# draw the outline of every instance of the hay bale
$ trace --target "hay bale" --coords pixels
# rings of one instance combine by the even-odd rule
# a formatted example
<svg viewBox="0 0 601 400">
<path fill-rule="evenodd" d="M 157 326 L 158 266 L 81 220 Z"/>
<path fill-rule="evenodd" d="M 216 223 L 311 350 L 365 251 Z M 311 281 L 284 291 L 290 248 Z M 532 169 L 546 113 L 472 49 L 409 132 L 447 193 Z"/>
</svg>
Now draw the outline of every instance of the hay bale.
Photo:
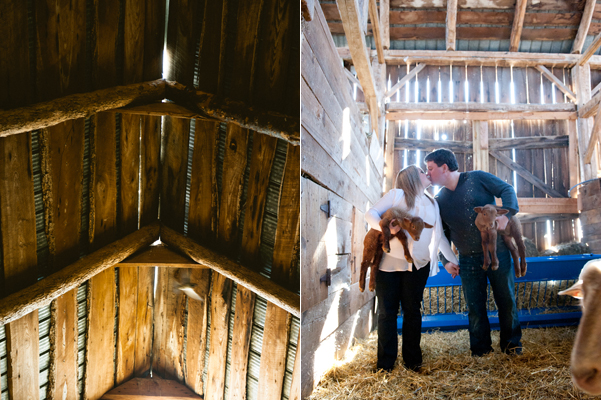
<svg viewBox="0 0 601 400">
<path fill-rule="evenodd" d="M 545 250 L 541 254 L 541 256 L 552 256 L 571 255 L 591 253 L 591 251 L 588 245 L 578 242 L 573 241 L 573 242 L 562 243 Z"/>
<path fill-rule="evenodd" d="M 536 257 L 540 256 L 539 252 L 536 246 L 533 241 L 528 238 L 524 236 L 522 236 L 525 245 L 525 249 L 526 257 Z"/>
<path fill-rule="evenodd" d="M 332 368 L 322 379 L 309 399 L 313 400 L 354 399 L 361 400 L 370 399 L 490 399 L 591 399 L 596 397 L 587 395 L 574 388 L 572 384 L 569 369 L 570 354 L 576 331 L 574 327 L 567 328 L 523 329 L 523 340 L 524 350 L 522 355 L 510 357 L 498 351 L 499 331 L 493 332 L 493 345 L 495 352 L 484 357 L 477 358 L 469 356 L 469 338 L 466 330 L 454 332 L 438 332 L 422 335 L 422 347 L 424 359 L 424 366 L 421 373 L 411 372 L 398 363 L 392 373 L 374 372 L 377 348 L 377 335 L 373 332 L 368 339 L 360 341 L 347 352 L 347 357 Z"/>
</svg>

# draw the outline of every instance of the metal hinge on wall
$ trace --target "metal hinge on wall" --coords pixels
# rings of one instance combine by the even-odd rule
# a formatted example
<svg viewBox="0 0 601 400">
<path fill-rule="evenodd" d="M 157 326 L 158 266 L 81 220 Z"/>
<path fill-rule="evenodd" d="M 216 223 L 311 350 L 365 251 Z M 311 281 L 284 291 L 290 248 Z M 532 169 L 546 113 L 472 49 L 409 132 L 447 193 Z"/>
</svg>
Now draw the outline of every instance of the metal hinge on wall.
<svg viewBox="0 0 601 400">
<path fill-rule="evenodd" d="M 330 269 L 326 269 L 326 274 L 320 278 L 320 283 L 323 282 L 325 282 L 327 287 L 331 286 L 331 271 Z"/>
<path fill-rule="evenodd" d="M 320 206 L 320 210 L 326 213 L 328 219 L 331 215 L 330 212 L 330 200 L 328 200 L 327 203 Z"/>
</svg>

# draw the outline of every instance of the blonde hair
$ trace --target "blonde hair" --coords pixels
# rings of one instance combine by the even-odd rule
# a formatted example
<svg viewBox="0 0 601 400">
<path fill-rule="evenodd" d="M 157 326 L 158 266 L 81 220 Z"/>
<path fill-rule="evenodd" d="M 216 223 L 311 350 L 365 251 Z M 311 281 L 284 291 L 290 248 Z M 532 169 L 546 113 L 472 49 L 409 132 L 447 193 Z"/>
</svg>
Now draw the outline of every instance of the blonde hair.
<svg viewBox="0 0 601 400">
<path fill-rule="evenodd" d="M 423 173 L 423 170 L 415 165 L 409 165 L 398 172 L 395 182 L 395 187 L 404 191 L 406 203 L 409 210 L 415 207 L 415 198 L 419 195 L 423 193 L 433 202 L 431 195 L 426 191 L 421 182 L 420 173 Z"/>
</svg>

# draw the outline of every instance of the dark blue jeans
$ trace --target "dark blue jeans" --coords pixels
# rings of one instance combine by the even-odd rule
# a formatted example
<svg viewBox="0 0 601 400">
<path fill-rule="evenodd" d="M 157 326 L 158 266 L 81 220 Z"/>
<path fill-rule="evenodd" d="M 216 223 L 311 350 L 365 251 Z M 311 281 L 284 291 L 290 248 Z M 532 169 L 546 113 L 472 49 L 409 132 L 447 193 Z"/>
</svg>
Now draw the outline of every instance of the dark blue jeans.
<svg viewBox="0 0 601 400">
<path fill-rule="evenodd" d="M 418 270 L 393 272 L 379 271 L 376 278 L 376 295 L 378 303 L 378 343 L 377 368 L 391 370 L 394 366 L 398 352 L 397 318 L 400 304 L 403 311 L 402 339 L 402 353 L 404 364 L 410 368 L 418 368 L 422 363 L 422 355 L 420 346 L 422 321 L 421 316 L 421 304 L 423 293 L 430 270 L 430 263 Z"/>
<path fill-rule="evenodd" d="M 501 351 L 508 353 L 513 352 L 521 353 L 521 330 L 515 300 L 514 272 L 511 262 L 510 252 L 506 251 L 497 254 L 499 259 L 499 268 L 494 272 L 490 267 L 485 272 L 482 268 L 483 255 L 475 256 L 460 256 L 460 275 L 464 296 L 468 309 L 470 344 L 472 355 L 480 356 L 493 351 L 490 332 L 491 331 L 487 313 L 487 278 L 490 283 L 494 299 L 497 306 L 500 326 L 500 343 Z"/>
</svg>

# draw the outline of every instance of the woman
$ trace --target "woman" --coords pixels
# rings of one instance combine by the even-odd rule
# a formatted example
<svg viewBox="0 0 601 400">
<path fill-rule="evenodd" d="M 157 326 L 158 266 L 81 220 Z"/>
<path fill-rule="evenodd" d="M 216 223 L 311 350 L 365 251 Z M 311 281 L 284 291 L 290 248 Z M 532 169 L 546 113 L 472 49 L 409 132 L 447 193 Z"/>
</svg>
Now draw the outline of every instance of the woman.
<svg viewBox="0 0 601 400">
<path fill-rule="evenodd" d="M 437 202 L 425 190 L 431 183 L 425 173 L 418 166 L 412 165 L 400 170 L 396 179 L 396 189 L 392 189 L 365 213 L 365 219 L 373 229 L 381 230 L 379 223 L 381 215 L 391 207 L 402 207 L 411 214 L 420 217 L 426 222 L 434 226 L 430 229 L 424 229 L 418 242 L 413 241 L 408 235 L 409 246 L 414 262 L 409 264 L 405 259 L 403 248 L 399 240 L 393 237 L 390 242 L 390 253 L 384 253 L 376 279 L 376 296 L 378 304 L 378 352 L 377 369 L 392 371 L 396 360 L 398 347 L 397 318 L 400 302 L 403 313 L 402 339 L 402 353 L 404 365 L 411 370 L 418 371 L 423 363 L 420 345 L 421 333 L 421 316 L 420 305 L 428 276 L 435 276 L 438 272 L 438 253 L 439 247 L 445 257 L 456 265 L 458 261 L 443 233 L 442 223 Z M 390 227 L 393 234 L 400 229 L 391 223 Z"/>
</svg>

